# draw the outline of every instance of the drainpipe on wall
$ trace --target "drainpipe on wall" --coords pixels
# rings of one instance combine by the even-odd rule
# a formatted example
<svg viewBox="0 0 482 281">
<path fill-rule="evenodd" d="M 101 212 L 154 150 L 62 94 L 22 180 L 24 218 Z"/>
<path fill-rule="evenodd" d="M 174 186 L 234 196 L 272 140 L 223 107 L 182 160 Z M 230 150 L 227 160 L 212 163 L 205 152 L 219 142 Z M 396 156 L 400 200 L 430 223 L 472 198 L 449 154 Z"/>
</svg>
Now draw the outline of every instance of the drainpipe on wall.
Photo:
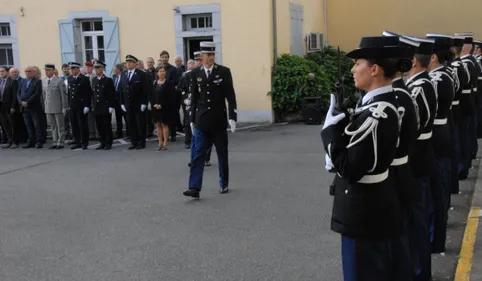
<svg viewBox="0 0 482 281">
<path fill-rule="evenodd" d="M 277 15 L 276 4 L 277 0 L 272 0 L 272 6 L 273 24 L 273 52 L 274 58 L 273 65 L 276 65 L 278 55 L 277 40 Z"/>
<path fill-rule="evenodd" d="M 327 24 L 327 6 L 326 4 L 327 0 L 323 0 L 323 9 L 324 27 L 324 40 L 323 44 L 325 47 L 328 43 Z"/>
</svg>

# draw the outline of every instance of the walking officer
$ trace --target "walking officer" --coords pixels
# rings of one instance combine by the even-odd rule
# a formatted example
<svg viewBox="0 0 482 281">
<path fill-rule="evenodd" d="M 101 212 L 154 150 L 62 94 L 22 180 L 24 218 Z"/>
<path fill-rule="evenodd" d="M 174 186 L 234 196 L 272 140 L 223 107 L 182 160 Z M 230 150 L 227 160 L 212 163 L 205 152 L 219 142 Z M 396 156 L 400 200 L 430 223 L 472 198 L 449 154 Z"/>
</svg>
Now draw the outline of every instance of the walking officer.
<svg viewBox="0 0 482 281">
<path fill-rule="evenodd" d="M 95 122 L 100 139 L 100 146 L 95 149 L 98 150 L 103 150 L 101 149 L 110 150 L 112 147 L 113 138 L 112 129 L 112 117 L 111 115 L 114 109 L 115 103 L 115 87 L 112 78 L 105 76 L 104 73 L 106 64 L 104 62 L 97 60 L 94 64 L 94 69 L 96 76 L 92 79 L 93 97 L 93 111 L 95 118 Z"/>
<path fill-rule="evenodd" d="M 391 83 L 397 71 L 397 58 L 403 57 L 405 51 L 399 45 L 397 36 L 363 37 L 358 48 L 348 53 L 348 57 L 355 59 L 355 64 L 352 70 L 356 88 L 366 91 L 352 116 L 348 117 L 348 113 L 335 108 L 335 97 L 331 95 L 331 102 L 321 134 L 324 148 L 330 159 L 337 174 L 334 183 L 334 203 L 330 229 L 342 235 L 342 260 L 344 281 L 392 281 L 394 276 L 393 267 L 393 254 L 391 250 L 392 239 L 400 234 L 401 226 L 401 211 L 394 184 L 388 170 L 395 157 L 399 134 L 399 105 Z"/>
<path fill-rule="evenodd" d="M 399 104 L 398 110 L 401 118 L 400 123 L 400 131 L 399 142 L 396 152 L 395 157 L 390 166 L 390 178 L 392 178 L 401 208 L 402 230 L 401 234 L 393 240 L 394 276 L 393 281 L 413 281 L 414 271 L 412 257 L 413 252 L 410 243 L 409 219 L 411 216 L 411 208 L 416 198 L 417 190 L 414 180 L 413 173 L 408 161 L 418 134 L 418 110 L 416 104 L 402 78 L 402 73 L 408 72 L 411 68 L 415 49 L 421 44 L 391 32 L 384 31 L 383 36 L 395 36 L 400 40 L 399 45 L 404 47 L 405 53 L 401 58 L 397 59 L 398 69 L 392 82 L 392 86 Z"/>
<path fill-rule="evenodd" d="M 91 85 L 88 77 L 80 73 L 81 64 L 76 62 L 71 62 L 69 63 L 71 74 L 68 78 L 68 96 L 71 113 L 71 121 L 75 144 L 70 149 L 77 149 L 82 148 L 83 150 L 87 149 L 89 141 L 88 113 L 90 110 L 92 95 Z"/>
<path fill-rule="evenodd" d="M 435 163 L 432 138 L 432 129 L 437 110 L 437 99 L 435 89 L 430 79 L 431 79 L 427 71 L 433 52 L 433 40 L 411 37 L 408 38 L 421 44 L 415 50 L 412 67 L 408 74 L 407 86 L 411 93 L 417 104 L 419 115 L 419 125 L 418 137 L 414 145 L 411 156 L 409 154 L 409 163 L 413 171 L 418 194 L 417 195 L 417 201 L 412 205 L 411 237 L 414 242 L 414 247 L 417 251 L 416 259 L 413 263 L 416 265 L 415 280 L 430 280 L 431 276 L 431 252 L 430 247 L 431 237 L 430 230 L 433 223 L 433 209 L 430 182 L 430 177 L 432 173 L 432 169 Z"/>
<path fill-rule="evenodd" d="M 191 87 L 192 79 L 191 72 L 195 67 L 195 63 L 193 60 L 189 60 L 187 63 L 188 70 L 182 74 L 178 85 L 177 90 L 181 92 L 182 100 L 183 118 L 183 122 L 185 137 L 185 149 L 190 149 L 191 146 L 192 134 L 190 126 L 190 121 L 189 114 L 190 110 L 191 94 Z"/>
<path fill-rule="evenodd" d="M 435 165 L 430 179 L 432 196 L 434 205 L 434 231 L 432 245 L 432 253 L 445 253 L 447 222 L 448 224 L 448 211 L 450 207 L 451 165 L 451 152 L 452 144 L 451 129 L 448 120 L 451 105 L 455 94 L 452 73 L 445 66 L 450 54 L 450 49 L 453 44 L 453 39 L 447 36 L 436 34 L 427 34 L 427 38 L 434 39 L 433 54 L 428 69 L 433 84 L 437 95 L 437 109 L 433 129 L 433 146 L 435 158 Z"/>
<path fill-rule="evenodd" d="M 137 149 L 144 149 L 146 146 L 146 112 L 151 86 L 145 72 L 136 68 L 137 66 L 138 59 L 131 55 L 126 55 L 126 61 L 127 69 L 121 74 L 120 87 L 120 101 L 122 110 L 127 113 L 128 125 L 130 136 L 131 145 L 128 150 Z"/>
<path fill-rule="evenodd" d="M 223 194 L 228 192 L 229 177 L 228 154 L 228 138 L 226 129 L 229 122 L 232 133 L 234 133 L 237 119 L 237 108 L 236 99 L 231 72 L 229 68 L 215 63 L 215 43 L 211 42 L 201 42 L 200 46 L 202 54 L 202 66 L 192 71 L 192 75 L 191 118 L 191 126 L 196 144 L 196 152 L 190 168 L 189 189 L 182 194 L 189 197 L 198 198 L 202 187 L 202 180 L 206 155 L 208 148 L 214 144 L 218 155 L 218 160 L 220 180 L 220 192 Z M 228 111 L 226 108 L 226 99 L 228 103 Z"/>
</svg>

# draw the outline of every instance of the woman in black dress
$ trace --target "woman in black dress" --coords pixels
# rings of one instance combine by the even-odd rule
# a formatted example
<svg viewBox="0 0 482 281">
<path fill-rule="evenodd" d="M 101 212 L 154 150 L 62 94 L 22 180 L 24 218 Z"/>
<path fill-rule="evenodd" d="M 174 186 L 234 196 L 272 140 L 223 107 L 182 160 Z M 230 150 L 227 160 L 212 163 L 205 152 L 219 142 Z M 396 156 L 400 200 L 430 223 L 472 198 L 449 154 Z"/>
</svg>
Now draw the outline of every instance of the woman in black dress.
<svg viewBox="0 0 482 281">
<path fill-rule="evenodd" d="M 153 108 L 152 109 L 153 122 L 157 128 L 158 142 L 159 140 L 158 150 L 167 150 L 168 141 L 169 135 L 169 127 L 171 123 L 171 109 L 169 105 L 170 96 L 174 95 L 174 86 L 170 80 L 166 80 L 166 68 L 162 66 L 158 70 L 157 75 L 158 79 L 153 84 L 154 89 L 151 102 Z"/>
</svg>

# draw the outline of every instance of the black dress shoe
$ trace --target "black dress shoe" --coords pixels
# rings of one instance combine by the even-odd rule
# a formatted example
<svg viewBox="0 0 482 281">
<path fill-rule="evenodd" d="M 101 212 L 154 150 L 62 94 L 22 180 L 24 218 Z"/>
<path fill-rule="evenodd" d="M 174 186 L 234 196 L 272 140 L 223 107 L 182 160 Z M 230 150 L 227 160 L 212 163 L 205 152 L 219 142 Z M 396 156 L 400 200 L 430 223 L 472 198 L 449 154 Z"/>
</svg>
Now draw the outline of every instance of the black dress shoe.
<svg viewBox="0 0 482 281">
<path fill-rule="evenodd" d="M 47 149 L 52 150 L 57 149 L 57 146 L 55 145 L 52 146 Z"/>
<path fill-rule="evenodd" d="M 15 144 L 11 146 L 10 149 L 15 149 L 19 148 L 19 145 L 17 144 Z"/>
<path fill-rule="evenodd" d="M 172 136 L 170 139 L 171 142 L 176 142 L 177 140 L 176 136 Z"/>
<path fill-rule="evenodd" d="M 82 150 L 87 150 L 88 148 L 88 146 L 86 145 L 82 145 Z"/>
<path fill-rule="evenodd" d="M 60 145 L 62 146 L 57 146 L 56 149 L 59 150 L 64 148 L 64 146 Z"/>
<path fill-rule="evenodd" d="M 206 161 L 205 164 L 206 167 L 212 166 L 211 165 L 210 161 Z"/>
<path fill-rule="evenodd" d="M 188 165 L 188 167 L 192 167 L 193 164 L 191 163 L 193 162 L 189 162 Z"/>
<path fill-rule="evenodd" d="M 229 192 L 229 191 L 228 187 L 223 187 L 225 188 L 221 188 L 220 192 L 221 194 L 225 194 Z"/>
<path fill-rule="evenodd" d="M 71 147 L 72 150 L 79 149 L 83 147 L 80 145 L 75 145 Z"/>
<path fill-rule="evenodd" d="M 111 150 L 112 146 L 110 145 L 106 145 L 104 149 L 107 150 Z"/>
<path fill-rule="evenodd" d="M 42 149 L 43 148 L 43 144 L 40 143 L 36 145 L 36 149 Z"/>
<path fill-rule="evenodd" d="M 68 141 L 67 144 L 68 145 L 75 145 L 76 144 L 75 140 L 70 140 L 72 141 Z"/>
<path fill-rule="evenodd" d="M 22 147 L 24 149 L 34 148 L 36 146 L 33 144 L 29 144 Z"/>
<path fill-rule="evenodd" d="M 100 146 L 95 149 L 97 150 L 104 150 L 105 149 L 105 145 L 101 144 Z"/>
<path fill-rule="evenodd" d="M 137 145 L 132 145 L 127 149 L 132 150 L 137 148 Z"/>
<path fill-rule="evenodd" d="M 12 144 L 8 144 L 2 147 L 4 149 L 8 149 L 12 147 Z"/>
<path fill-rule="evenodd" d="M 190 144 L 185 144 L 184 148 L 186 149 L 190 149 L 191 145 L 190 147 Z"/>
<path fill-rule="evenodd" d="M 145 149 L 145 145 L 138 145 L 136 148 L 137 150 L 144 149 Z"/>
<path fill-rule="evenodd" d="M 199 198 L 200 196 L 200 192 L 198 190 L 194 189 L 189 189 L 184 192 L 183 191 L 183 195 L 188 197 Z"/>
</svg>

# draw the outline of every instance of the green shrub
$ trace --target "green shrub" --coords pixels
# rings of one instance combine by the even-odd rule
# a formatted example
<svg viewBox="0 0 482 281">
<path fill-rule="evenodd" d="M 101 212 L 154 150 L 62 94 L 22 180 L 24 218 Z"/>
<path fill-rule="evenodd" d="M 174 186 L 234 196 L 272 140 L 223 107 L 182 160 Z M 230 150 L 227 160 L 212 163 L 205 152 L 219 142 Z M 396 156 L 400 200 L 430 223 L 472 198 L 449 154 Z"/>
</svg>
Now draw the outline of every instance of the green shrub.
<svg viewBox="0 0 482 281">
<path fill-rule="evenodd" d="M 317 96 L 322 97 L 322 103 L 323 109 L 327 108 L 330 93 L 334 90 L 334 85 L 338 80 L 338 56 L 337 49 L 329 46 L 322 51 L 308 54 L 305 59 L 297 56 L 283 55 L 279 57 L 276 65 L 273 70 L 272 77 L 272 91 L 268 93 L 272 99 L 272 106 L 277 115 L 278 119 L 282 119 L 287 115 L 299 113 L 302 108 L 302 102 L 305 97 Z M 351 70 L 353 66 L 353 61 L 346 57 L 346 53 L 341 52 L 340 59 L 341 73 L 344 78 L 345 89 L 347 93 L 353 93 L 355 90 Z M 310 73 L 314 73 L 314 78 L 310 80 Z"/>
<path fill-rule="evenodd" d="M 330 81 L 319 66 L 313 61 L 300 57 L 287 55 L 285 54 L 278 58 L 277 64 L 274 68 L 272 75 L 272 82 L 273 84 L 272 91 L 268 93 L 272 98 L 272 106 L 275 111 L 281 118 L 287 115 L 299 112 L 302 106 L 302 101 L 304 97 L 317 96 L 325 97 L 324 100 L 329 100 L 329 96 L 331 89 Z M 310 80 L 310 73 L 314 73 L 314 78 Z"/>
</svg>

